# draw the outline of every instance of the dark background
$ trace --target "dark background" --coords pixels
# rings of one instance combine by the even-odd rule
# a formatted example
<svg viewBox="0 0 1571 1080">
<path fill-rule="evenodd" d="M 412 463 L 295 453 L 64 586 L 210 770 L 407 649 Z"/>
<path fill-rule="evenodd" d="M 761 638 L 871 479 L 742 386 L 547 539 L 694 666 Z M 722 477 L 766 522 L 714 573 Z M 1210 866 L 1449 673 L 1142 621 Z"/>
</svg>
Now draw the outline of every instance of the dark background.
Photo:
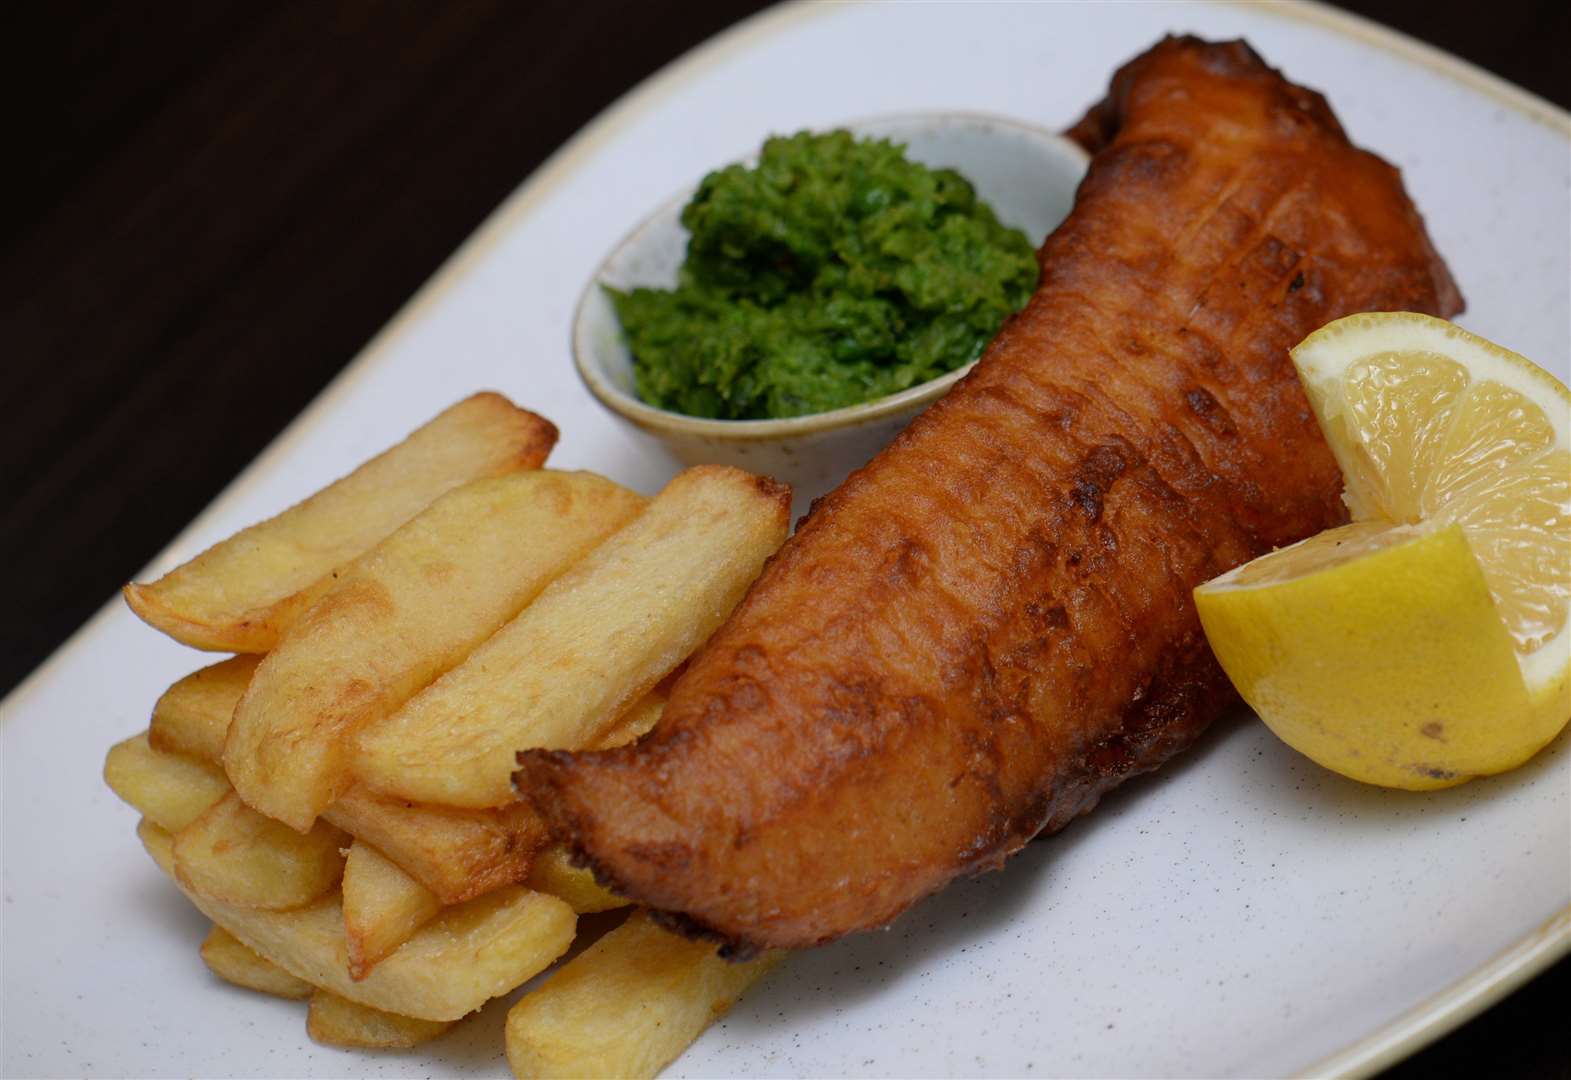
<svg viewBox="0 0 1571 1080">
<path fill-rule="evenodd" d="M 763 4 L 691 0 L 254 3 L 44 4 L 10 8 L 5 26 L 13 88 L 4 172 L 14 188 L 0 217 L 0 351 L 11 387 L 0 427 L 0 555 L 12 591 L 0 629 L 0 694 L 16 684 L 197 514 L 322 388 L 501 199 L 573 133 L 639 80 Z M 1564 107 L 1571 107 L 1571 6 L 1562 2 L 1456 3 L 1384 0 L 1346 6 L 1466 58 Z M 1571 1078 L 1564 1003 L 1571 1000 L 1571 962 L 1563 962 L 1514 997 L 1390 1073 L 1393 1077 L 1506 1075 Z"/>
</svg>

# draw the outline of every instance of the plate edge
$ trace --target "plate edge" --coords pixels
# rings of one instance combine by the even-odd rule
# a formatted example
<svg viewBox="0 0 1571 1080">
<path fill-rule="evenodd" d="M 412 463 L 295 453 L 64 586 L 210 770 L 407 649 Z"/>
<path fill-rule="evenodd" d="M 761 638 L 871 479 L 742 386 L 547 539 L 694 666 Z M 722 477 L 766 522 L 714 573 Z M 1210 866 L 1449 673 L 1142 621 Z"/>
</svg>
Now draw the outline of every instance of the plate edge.
<svg viewBox="0 0 1571 1080">
<path fill-rule="evenodd" d="M 1296 1075 L 1308 1078 L 1345 1078 L 1363 1080 L 1398 1062 L 1486 1010 L 1571 952 L 1571 905 L 1559 910 L 1530 934 L 1401 1015 L 1357 1041 L 1320 1060 Z"/>
<path fill-rule="evenodd" d="M 650 106 L 754 38 L 761 37 L 825 10 L 810 0 L 788 0 L 739 21 L 681 54 L 620 95 L 544 160 L 490 212 L 299 413 L 136 573 L 134 580 L 142 580 L 162 564 L 183 562 L 180 551 L 235 499 L 244 498 L 244 492 L 372 369 L 379 353 L 445 294 L 501 237 L 514 220 L 521 217 L 569 174 L 576 162 Z M 111 616 L 121 601 L 118 589 L 52 652 L 0 700 L 0 729 L 82 638 Z"/>
<path fill-rule="evenodd" d="M 1421 67 L 1425 67 L 1490 97 L 1571 139 L 1571 113 L 1536 94 L 1466 59 L 1361 15 L 1318 0 L 1243 0 L 1244 6 L 1265 14 L 1314 24 L 1396 54 Z M 1235 6 L 1239 0 L 1210 0 L 1225 6 Z"/>
<path fill-rule="evenodd" d="M 555 151 L 492 210 L 311 402 L 149 562 L 148 568 L 164 563 L 304 434 L 335 403 L 367 374 L 379 353 L 454 284 L 500 238 L 507 226 L 545 196 L 579 160 L 651 105 L 751 41 L 844 5 L 787 0 L 742 20 L 681 54 L 622 94 Z M 1566 907 L 1512 946 L 1381 1028 L 1312 1065 L 1300 1075 L 1363 1078 L 1407 1056 L 1486 1009 L 1571 951 L 1571 907 Z M 1314 0 L 1244 0 L 1250 10 L 1315 25 L 1386 50 L 1483 94 L 1571 139 L 1571 113 L 1466 60 L 1363 17 Z M 4 727 L 78 642 L 110 617 L 120 598 L 115 594 L 0 701 L 0 728 Z M 1235 0 L 1210 0 L 1215 6 L 1238 6 Z"/>
<path fill-rule="evenodd" d="M 576 161 L 657 100 L 748 42 L 840 7 L 870 3 L 876 0 L 851 0 L 847 3 L 816 3 L 812 0 L 785 0 L 743 19 L 681 54 L 622 94 L 554 152 L 493 209 L 321 391 L 195 517 L 152 557 L 138 576 L 167 561 L 265 469 L 301 437 L 310 424 L 366 374 L 378 353 L 422 312 L 436 302 L 476 260 L 499 240 L 505 226 L 541 199 Z M 1243 6 L 1268 15 L 1310 23 L 1390 51 L 1485 94 L 1571 139 L 1571 114 L 1476 65 L 1384 25 L 1316 0 L 1207 0 L 1215 7 Z M 0 701 L 0 725 L 75 642 L 116 606 L 119 596 L 115 594 Z"/>
</svg>

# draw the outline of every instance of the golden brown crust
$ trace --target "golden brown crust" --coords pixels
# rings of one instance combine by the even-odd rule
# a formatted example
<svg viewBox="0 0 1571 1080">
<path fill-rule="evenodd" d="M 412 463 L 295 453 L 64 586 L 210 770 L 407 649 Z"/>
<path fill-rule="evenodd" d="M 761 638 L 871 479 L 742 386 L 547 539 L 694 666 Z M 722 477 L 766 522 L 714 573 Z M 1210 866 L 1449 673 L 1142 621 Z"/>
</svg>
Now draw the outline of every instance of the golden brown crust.
<svg viewBox="0 0 1571 1080">
<path fill-rule="evenodd" d="M 383 852 L 446 904 L 461 903 L 501 887 L 526 880 L 538 852 L 549 840 L 545 823 L 524 803 L 496 810 L 475 810 L 419 804 L 355 788 L 330 806 L 322 815 L 326 820 Z"/>
<path fill-rule="evenodd" d="M 672 923 L 727 939 L 738 950 L 811 945 L 883 923 L 957 875 L 994 868 L 1039 831 L 1061 827 L 1125 778 L 1153 768 L 1190 743 L 1235 698 L 1205 643 L 1189 595 L 1193 586 L 1238 563 L 1341 521 L 1340 476 L 1299 387 L 1286 350 L 1324 321 L 1362 309 L 1410 309 L 1452 315 L 1461 301 L 1391 166 L 1350 146 L 1321 97 L 1285 82 L 1244 45 L 1169 38 L 1118 72 L 1110 96 L 1075 131 L 1099 149 L 1070 218 L 1041 248 L 1042 284 L 1028 307 L 1006 325 L 972 374 L 817 507 L 675 687 L 660 726 L 637 745 L 598 753 L 523 753 L 520 777 L 551 826 L 617 891 L 665 912 Z"/>
</svg>

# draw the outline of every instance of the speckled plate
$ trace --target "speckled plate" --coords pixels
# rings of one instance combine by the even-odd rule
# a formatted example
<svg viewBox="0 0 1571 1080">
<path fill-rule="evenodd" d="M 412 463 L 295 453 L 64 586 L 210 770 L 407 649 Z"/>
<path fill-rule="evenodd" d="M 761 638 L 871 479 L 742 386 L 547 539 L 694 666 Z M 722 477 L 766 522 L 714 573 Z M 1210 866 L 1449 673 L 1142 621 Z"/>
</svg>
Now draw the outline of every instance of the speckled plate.
<svg viewBox="0 0 1571 1080">
<path fill-rule="evenodd" d="M 1004 873 L 958 884 L 881 932 L 794 957 L 679 1060 L 673 1072 L 700 1075 L 1249 1075 L 1369 1072 L 1465 1018 L 1565 951 L 1571 939 L 1571 779 L 1564 737 L 1519 772 L 1449 791 L 1413 796 L 1360 787 L 1324 773 L 1239 716 L 1162 774 L 1126 786 L 1091 816 L 1015 858 Z M 571 368 L 567 336 L 574 300 L 602 254 L 664 197 L 708 166 L 744 155 L 766 133 L 915 108 L 972 110 L 1066 124 L 1101 92 L 1113 67 L 1170 29 L 1247 38 L 1293 78 L 1325 90 L 1354 139 L 1398 163 L 1470 302 L 1463 323 L 1567 376 L 1569 123 L 1565 114 L 1466 65 L 1345 15 L 1309 6 L 942 3 L 786 6 L 740 25 L 643 84 L 567 145 L 508 201 L 323 396 L 149 570 L 163 571 L 223 535 L 298 498 L 417 425 L 440 403 L 492 386 L 555 418 L 565 433 L 554 463 L 597 469 L 649 491 L 673 472 L 593 402 Z M 3 1061 L 5 1076 L 250 1075 L 258 1076 L 499 1075 L 503 1002 L 439 1040 L 405 1055 L 342 1053 L 307 1041 L 301 1007 L 219 985 L 195 957 L 204 926 L 137 848 L 133 815 L 100 784 L 103 750 L 144 725 L 156 694 L 203 659 L 161 638 L 111 603 L 3 704 Z"/>
</svg>

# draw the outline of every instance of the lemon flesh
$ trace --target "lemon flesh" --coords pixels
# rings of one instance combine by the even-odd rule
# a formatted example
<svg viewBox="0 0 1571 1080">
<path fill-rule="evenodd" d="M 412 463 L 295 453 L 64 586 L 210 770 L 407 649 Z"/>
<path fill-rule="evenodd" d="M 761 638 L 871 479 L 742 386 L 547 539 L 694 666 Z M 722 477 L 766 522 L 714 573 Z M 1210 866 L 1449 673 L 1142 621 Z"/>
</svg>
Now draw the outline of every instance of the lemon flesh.
<svg viewBox="0 0 1571 1080">
<path fill-rule="evenodd" d="M 1345 476 L 1345 498 L 1355 522 L 1249 563 L 1195 590 L 1197 606 L 1213 650 L 1243 696 L 1283 739 L 1321 764 L 1359 780 L 1402 788 L 1438 788 L 1519 765 L 1556 735 L 1571 715 L 1571 392 L 1529 361 L 1444 321 L 1410 313 L 1355 315 L 1323 327 L 1292 351 L 1305 391 Z"/>
</svg>

